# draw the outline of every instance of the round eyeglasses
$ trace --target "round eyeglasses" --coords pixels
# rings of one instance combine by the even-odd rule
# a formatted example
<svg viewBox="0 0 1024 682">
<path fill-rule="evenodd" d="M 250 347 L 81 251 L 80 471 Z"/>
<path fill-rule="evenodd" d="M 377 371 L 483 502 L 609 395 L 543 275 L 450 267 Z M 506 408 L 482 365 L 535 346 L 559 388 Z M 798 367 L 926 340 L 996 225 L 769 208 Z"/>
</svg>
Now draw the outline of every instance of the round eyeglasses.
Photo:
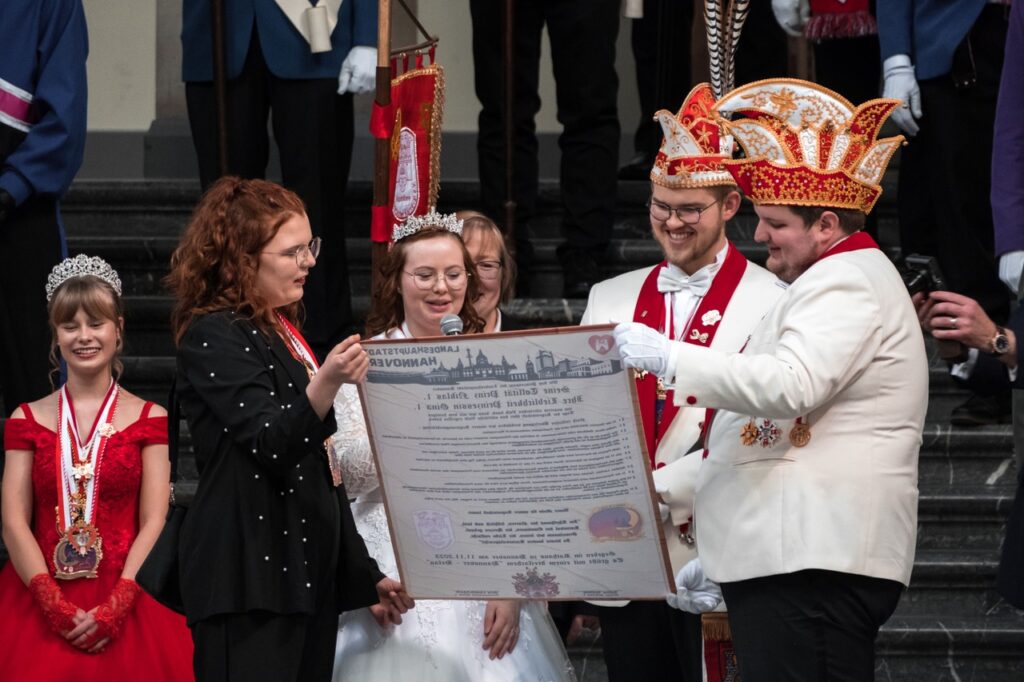
<svg viewBox="0 0 1024 682">
<path fill-rule="evenodd" d="M 499 279 L 501 275 L 502 264 L 498 261 L 489 260 L 475 263 L 475 267 L 480 279 L 488 281 L 494 281 Z"/>
<path fill-rule="evenodd" d="M 308 244 L 304 244 L 281 252 L 261 252 L 267 254 L 293 258 L 300 267 L 306 259 L 307 255 L 312 257 L 314 261 L 318 258 L 321 248 L 322 241 L 320 237 L 314 237 Z"/>
<path fill-rule="evenodd" d="M 468 282 L 469 273 L 463 269 L 451 269 L 442 273 L 434 270 L 424 269 L 410 272 L 408 271 L 403 271 L 406 275 L 410 276 L 418 289 L 425 290 L 431 290 L 443 278 L 447 288 L 456 291 L 465 288 Z"/>
<path fill-rule="evenodd" d="M 673 214 L 681 223 L 692 225 L 697 223 L 701 220 L 702 213 L 718 203 L 718 199 L 705 206 L 701 207 L 691 206 L 677 207 L 672 207 L 650 198 L 647 203 L 651 217 L 660 222 L 667 222 Z"/>
</svg>

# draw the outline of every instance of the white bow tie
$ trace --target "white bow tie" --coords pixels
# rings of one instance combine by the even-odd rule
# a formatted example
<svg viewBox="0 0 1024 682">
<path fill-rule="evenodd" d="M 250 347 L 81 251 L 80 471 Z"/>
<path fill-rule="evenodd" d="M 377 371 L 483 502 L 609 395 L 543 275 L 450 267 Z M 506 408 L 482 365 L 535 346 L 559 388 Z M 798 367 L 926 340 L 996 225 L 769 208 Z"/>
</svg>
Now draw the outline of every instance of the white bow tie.
<svg viewBox="0 0 1024 682">
<path fill-rule="evenodd" d="M 694 296 L 703 297 L 710 287 L 712 280 L 712 274 L 709 267 L 702 268 L 692 275 L 688 277 L 678 270 L 663 265 L 658 274 L 657 288 L 660 293 L 674 293 L 687 290 Z"/>
</svg>

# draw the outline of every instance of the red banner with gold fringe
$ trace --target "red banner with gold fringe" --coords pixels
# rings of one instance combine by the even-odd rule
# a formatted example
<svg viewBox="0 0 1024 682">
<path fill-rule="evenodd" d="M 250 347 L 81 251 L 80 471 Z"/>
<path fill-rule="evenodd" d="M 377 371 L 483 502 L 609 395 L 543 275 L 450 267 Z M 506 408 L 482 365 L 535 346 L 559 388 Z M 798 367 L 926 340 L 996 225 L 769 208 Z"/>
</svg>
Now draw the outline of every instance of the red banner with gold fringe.
<svg viewBox="0 0 1024 682">
<path fill-rule="evenodd" d="M 370 124 L 371 133 L 376 139 L 390 139 L 390 170 L 387 205 L 372 210 L 371 237 L 372 242 L 389 243 L 394 226 L 405 221 L 408 217 L 425 213 L 436 205 L 440 176 L 439 162 L 441 139 L 441 125 L 444 102 L 444 79 L 442 67 L 434 62 L 431 49 L 431 65 L 423 66 L 423 54 L 415 55 L 415 68 L 409 69 L 409 56 L 403 59 L 405 71 L 391 81 L 391 104 L 385 107 L 374 103 Z M 392 73 L 396 72 L 397 64 L 393 64 Z"/>
</svg>

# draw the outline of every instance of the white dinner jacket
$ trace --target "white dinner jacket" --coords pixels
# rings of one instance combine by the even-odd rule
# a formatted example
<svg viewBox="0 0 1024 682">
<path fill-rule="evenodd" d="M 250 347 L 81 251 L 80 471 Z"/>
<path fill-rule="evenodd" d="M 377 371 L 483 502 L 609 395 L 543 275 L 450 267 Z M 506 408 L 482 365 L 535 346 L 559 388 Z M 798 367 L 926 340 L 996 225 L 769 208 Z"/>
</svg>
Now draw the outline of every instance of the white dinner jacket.
<svg viewBox="0 0 1024 682">
<path fill-rule="evenodd" d="M 682 405 L 676 414 L 669 428 L 660 441 L 654 458 L 656 469 L 653 473 L 656 488 L 669 490 L 661 496 L 671 509 L 671 518 L 663 527 L 673 570 L 677 571 L 697 554 L 694 547 L 682 541 L 677 527 L 690 521 L 693 510 L 693 500 L 701 454 L 698 447 L 705 410 Z M 748 261 L 744 273 L 725 310 L 717 332 L 711 342 L 711 347 L 727 352 L 737 352 L 747 340 L 753 328 L 783 293 L 785 285 L 765 269 Z M 588 303 L 580 324 L 597 324 L 632 321 L 641 287 L 653 268 L 648 267 L 628 272 L 591 287 Z"/>
<path fill-rule="evenodd" d="M 917 515 L 917 461 L 928 396 L 928 370 L 924 341 L 913 306 L 897 271 L 879 249 L 865 249 L 832 255 L 813 265 L 793 283 L 755 331 L 743 354 L 679 344 L 675 380 L 675 401 L 717 408 L 708 438 L 709 456 L 699 469 L 695 513 L 697 543 L 706 575 L 716 582 L 729 582 L 808 569 L 823 569 L 909 582 L 915 550 Z M 761 426 L 766 417 L 778 428 L 778 438 L 766 447 L 741 444 L 741 431 L 754 418 Z M 788 436 L 797 417 L 808 422 L 812 436 L 804 447 L 793 447 Z"/>
</svg>

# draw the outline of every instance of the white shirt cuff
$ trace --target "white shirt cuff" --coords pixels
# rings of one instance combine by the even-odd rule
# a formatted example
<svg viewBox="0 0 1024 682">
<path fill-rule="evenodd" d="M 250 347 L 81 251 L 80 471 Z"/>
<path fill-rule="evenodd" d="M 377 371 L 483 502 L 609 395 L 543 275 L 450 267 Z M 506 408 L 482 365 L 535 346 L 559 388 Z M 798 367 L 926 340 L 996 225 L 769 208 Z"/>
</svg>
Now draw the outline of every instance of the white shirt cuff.
<svg viewBox="0 0 1024 682">
<path fill-rule="evenodd" d="M 975 348 L 971 348 L 968 352 L 968 359 L 961 363 L 954 364 L 950 369 L 950 374 L 954 377 L 964 380 L 968 380 L 973 372 L 979 356 L 979 350 Z"/>
</svg>

